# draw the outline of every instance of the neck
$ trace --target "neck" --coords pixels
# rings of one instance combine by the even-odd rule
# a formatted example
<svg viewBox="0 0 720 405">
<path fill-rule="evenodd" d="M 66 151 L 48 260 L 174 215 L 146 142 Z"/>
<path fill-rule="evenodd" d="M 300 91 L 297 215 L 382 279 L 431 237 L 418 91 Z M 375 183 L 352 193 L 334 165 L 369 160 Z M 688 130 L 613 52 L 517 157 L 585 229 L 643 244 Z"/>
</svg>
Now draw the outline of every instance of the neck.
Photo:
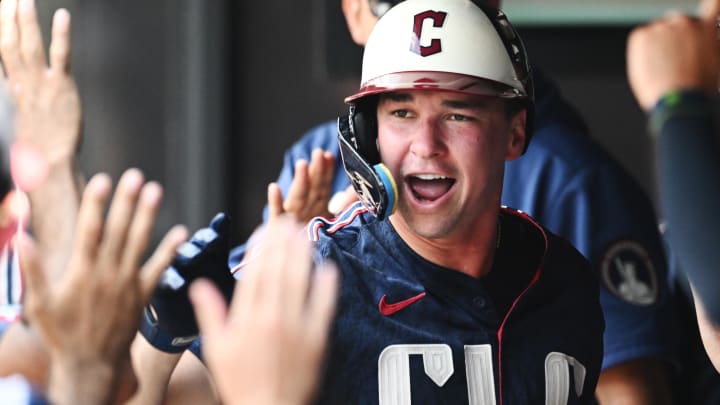
<svg viewBox="0 0 720 405">
<path fill-rule="evenodd" d="M 440 238 L 425 237 L 413 231 L 401 217 L 394 215 L 389 218 L 394 228 L 405 242 L 418 254 L 425 259 L 437 265 L 459 271 L 476 278 L 482 277 L 491 271 L 497 244 L 498 236 L 498 211 L 477 223 L 466 232 L 460 232 Z"/>
</svg>

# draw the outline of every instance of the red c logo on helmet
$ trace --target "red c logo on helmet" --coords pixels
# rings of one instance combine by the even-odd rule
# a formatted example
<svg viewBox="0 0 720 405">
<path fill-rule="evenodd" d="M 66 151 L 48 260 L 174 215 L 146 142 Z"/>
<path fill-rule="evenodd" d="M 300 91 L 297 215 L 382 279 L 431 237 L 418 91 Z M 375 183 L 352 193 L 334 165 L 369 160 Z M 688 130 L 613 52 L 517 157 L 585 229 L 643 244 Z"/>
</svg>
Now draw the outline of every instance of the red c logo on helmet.
<svg viewBox="0 0 720 405">
<path fill-rule="evenodd" d="M 414 24 L 413 29 L 414 35 L 410 50 L 424 57 L 438 53 L 442 51 L 440 39 L 435 38 L 431 40 L 430 46 L 421 46 L 420 43 L 422 33 L 423 23 L 426 19 L 431 19 L 433 23 L 433 27 L 442 27 L 447 13 L 428 10 L 424 12 L 414 15 Z"/>
</svg>

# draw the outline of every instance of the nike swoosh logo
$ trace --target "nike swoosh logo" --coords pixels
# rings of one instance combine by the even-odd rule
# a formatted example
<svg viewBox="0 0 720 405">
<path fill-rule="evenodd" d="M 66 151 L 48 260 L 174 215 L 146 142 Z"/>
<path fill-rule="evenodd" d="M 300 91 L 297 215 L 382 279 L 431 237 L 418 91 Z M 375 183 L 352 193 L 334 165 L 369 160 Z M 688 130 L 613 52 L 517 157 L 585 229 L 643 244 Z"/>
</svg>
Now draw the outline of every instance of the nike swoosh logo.
<svg viewBox="0 0 720 405">
<path fill-rule="evenodd" d="M 390 316 L 418 301 L 426 296 L 426 292 L 422 292 L 422 293 L 404 300 L 394 303 L 387 303 L 386 299 L 387 295 L 382 296 L 379 302 L 379 311 L 385 316 Z"/>
</svg>

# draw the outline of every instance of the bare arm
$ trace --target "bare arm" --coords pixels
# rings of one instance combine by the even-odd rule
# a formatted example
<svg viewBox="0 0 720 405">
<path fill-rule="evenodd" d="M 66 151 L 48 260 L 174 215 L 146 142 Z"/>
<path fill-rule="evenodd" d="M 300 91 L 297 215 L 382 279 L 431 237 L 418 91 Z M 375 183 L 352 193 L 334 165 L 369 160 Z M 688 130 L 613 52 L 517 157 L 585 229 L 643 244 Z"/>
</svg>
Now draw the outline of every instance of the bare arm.
<svg viewBox="0 0 720 405">
<path fill-rule="evenodd" d="M 623 363 L 609 368 L 601 372 L 596 391 L 596 396 L 600 405 L 660 405 L 672 403 L 672 396 L 670 390 L 670 365 L 654 359 L 645 359 Z"/>
<path fill-rule="evenodd" d="M 45 162 L 46 180 L 23 188 L 29 193 L 34 234 L 44 254 L 43 261 L 47 270 L 58 272 L 64 268 L 73 236 L 72 232 L 57 232 L 58 229 L 73 229 L 79 204 L 82 182 L 76 166 L 76 156 L 81 136 L 81 110 L 79 93 L 70 72 L 71 39 L 70 34 L 70 14 L 62 8 L 54 14 L 48 64 L 33 0 L 9 0 L 3 1 L 0 15 L 1 31 L 0 49 L 7 79 L 16 107 L 16 142 L 34 150 Z"/>
<path fill-rule="evenodd" d="M 706 311 L 704 304 L 693 287 L 693 294 L 698 324 L 703 344 L 707 354 L 714 366 L 716 370 L 720 371 L 720 325 L 719 325 L 711 320 Z"/>
<path fill-rule="evenodd" d="M 111 185 L 108 177 L 100 175 L 93 178 L 84 193 L 77 224 L 77 231 L 67 269 L 60 280 L 52 281 L 42 269 L 36 248 L 27 236 L 20 239 L 22 267 L 27 281 L 25 312 L 33 328 L 38 331 L 50 357 L 48 396 L 54 404 L 104 404 L 114 397 L 121 373 L 130 363 L 129 347 L 138 325 L 140 312 L 146 303 L 162 271 L 167 267 L 177 247 L 187 237 L 187 231 L 180 226 L 171 230 L 145 265 L 141 265 L 141 259 L 148 244 L 159 206 L 162 192 L 160 186 L 154 183 L 143 185 L 144 181 L 140 171 L 128 170 L 120 180 L 106 219 L 104 219 L 104 207 L 110 195 Z"/>
<path fill-rule="evenodd" d="M 27 0 L 4 0 L 0 5 L 0 50 L 6 77 L 16 108 L 16 140 L 38 153 L 46 171 L 40 184 L 34 184 L 29 195 L 32 208 L 31 217 L 39 248 L 42 252 L 43 269 L 52 273 L 51 278 L 58 277 L 66 266 L 71 249 L 82 181 L 75 165 L 75 155 L 80 140 L 81 124 L 81 112 L 78 92 L 70 73 L 70 14 L 65 10 L 58 10 L 54 16 L 50 52 L 50 64 L 47 63 L 34 3 Z M 18 323 L 10 326 L 0 342 L 0 375 L 23 373 L 34 383 L 44 386 L 46 379 L 47 355 L 40 341 L 33 331 Z"/>
</svg>

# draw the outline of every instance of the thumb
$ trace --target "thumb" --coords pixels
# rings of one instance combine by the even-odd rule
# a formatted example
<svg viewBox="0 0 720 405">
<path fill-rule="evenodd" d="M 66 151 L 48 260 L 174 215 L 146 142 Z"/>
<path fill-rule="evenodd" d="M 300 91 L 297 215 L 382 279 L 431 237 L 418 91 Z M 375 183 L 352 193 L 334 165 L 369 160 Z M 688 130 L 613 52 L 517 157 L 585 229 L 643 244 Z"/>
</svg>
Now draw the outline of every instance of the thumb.
<svg viewBox="0 0 720 405">
<path fill-rule="evenodd" d="M 283 198 L 282 193 L 277 183 L 272 182 L 268 186 L 267 192 L 268 204 L 269 216 L 269 220 L 274 220 L 279 216 L 284 213 L 283 202 Z"/>
</svg>

